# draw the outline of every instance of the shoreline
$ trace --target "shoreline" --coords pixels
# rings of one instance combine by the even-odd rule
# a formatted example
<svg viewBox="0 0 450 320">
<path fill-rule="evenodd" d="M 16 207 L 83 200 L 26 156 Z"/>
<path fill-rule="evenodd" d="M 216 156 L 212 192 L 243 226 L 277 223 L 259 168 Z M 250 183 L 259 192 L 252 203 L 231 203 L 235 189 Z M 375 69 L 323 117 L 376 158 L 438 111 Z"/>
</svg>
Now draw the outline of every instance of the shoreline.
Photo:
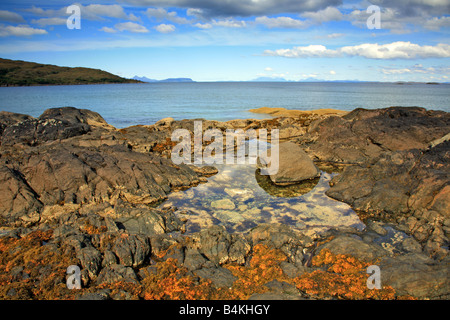
<svg viewBox="0 0 450 320">
<path fill-rule="evenodd" d="M 335 109 L 326 109 L 304 110 L 298 110 L 282 108 L 270 107 L 261 107 L 263 108 L 251 109 L 247 111 L 258 114 L 265 114 L 270 115 L 274 117 L 295 117 L 313 115 L 331 115 L 342 116 L 351 112 L 347 111 Z"/>
</svg>

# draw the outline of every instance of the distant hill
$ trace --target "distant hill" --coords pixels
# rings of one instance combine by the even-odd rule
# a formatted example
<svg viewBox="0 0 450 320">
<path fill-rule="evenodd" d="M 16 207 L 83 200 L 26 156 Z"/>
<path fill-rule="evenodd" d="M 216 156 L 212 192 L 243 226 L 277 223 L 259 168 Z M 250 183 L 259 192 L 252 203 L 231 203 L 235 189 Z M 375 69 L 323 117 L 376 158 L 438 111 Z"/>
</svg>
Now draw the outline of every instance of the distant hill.
<svg viewBox="0 0 450 320">
<path fill-rule="evenodd" d="M 90 84 L 130 83 L 140 83 L 140 81 L 123 78 L 113 74 L 101 70 L 88 68 L 76 67 L 78 68 L 62 67 L 52 65 L 14 60 L 0 59 L 0 86 L 20 86 L 43 85 L 67 85 Z"/>
<path fill-rule="evenodd" d="M 196 82 L 189 78 L 171 78 L 162 80 L 150 79 L 146 77 L 142 77 L 136 76 L 132 78 L 132 79 L 148 83 L 163 82 L 163 83 L 174 82 Z"/>
</svg>

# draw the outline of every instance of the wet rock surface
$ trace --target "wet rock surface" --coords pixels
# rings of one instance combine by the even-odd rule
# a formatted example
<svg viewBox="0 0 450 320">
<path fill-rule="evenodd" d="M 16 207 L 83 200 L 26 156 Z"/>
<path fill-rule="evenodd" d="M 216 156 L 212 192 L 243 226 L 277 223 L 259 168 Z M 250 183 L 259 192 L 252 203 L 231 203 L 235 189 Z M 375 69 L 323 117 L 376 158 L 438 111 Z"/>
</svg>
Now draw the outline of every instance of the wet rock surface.
<svg viewBox="0 0 450 320">
<path fill-rule="evenodd" d="M 285 136 L 299 143 L 311 157 L 326 162 L 338 161 L 352 163 L 333 179 L 327 195 L 351 205 L 365 221 L 365 229 L 329 225 L 320 233 L 308 233 L 308 228 L 292 228 L 281 221 L 259 222 L 242 232 L 231 232 L 222 225 L 206 225 L 186 236 L 186 222 L 192 218 L 170 204 L 154 207 L 176 190 L 182 190 L 199 184 L 203 178 L 218 173 L 211 167 L 203 169 L 174 165 L 167 157 L 171 147 L 167 139 L 175 128 L 193 129 L 193 122 L 167 119 L 151 126 L 114 130 L 97 113 L 73 108 L 50 109 L 37 119 L 28 116 L 6 113 L 0 113 L 0 295 L 1 299 L 240 299 L 342 299 L 395 298 L 406 295 L 421 299 L 448 299 L 450 290 L 448 245 L 449 217 L 449 142 L 441 138 L 448 134 L 449 114 L 416 108 L 396 108 L 366 111 L 357 110 L 343 117 L 304 119 L 245 120 L 225 123 L 211 122 L 207 125 L 222 128 L 284 128 Z M 254 193 L 228 185 L 224 191 L 228 198 L 209 201 L 211 207 L 235 224 L 240 216 L 228 215 L 233 211 L 247 212 L 251 208 L 242 206 L 242 202 L 249 201 Z M 375 293 L 365 288 L 365 267 L 370 264 L 380 265 L 383 289 Z M 77 264 L 81 270 L 82 290 L 68 290 L 66 268 Z M 327 222 L 335 214 L 334 210 L 309 213 Z M 304 203 L 289 203 L 299 212 L 309 212 Z M 274 210 L 263 204 L 260 214 Z M 348 284 L 360 283 L 359 287 L 341 287 Z"/>
</svg>

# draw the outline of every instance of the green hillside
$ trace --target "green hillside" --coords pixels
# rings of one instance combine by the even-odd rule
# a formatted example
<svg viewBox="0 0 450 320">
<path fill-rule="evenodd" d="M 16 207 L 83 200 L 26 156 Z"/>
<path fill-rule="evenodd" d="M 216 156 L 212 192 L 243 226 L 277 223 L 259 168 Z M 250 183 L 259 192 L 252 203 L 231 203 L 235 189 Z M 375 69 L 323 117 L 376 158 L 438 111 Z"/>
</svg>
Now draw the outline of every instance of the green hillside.
<svg viewBox="0 0 450 320">
<path fill-rule="evenodd" d="M 75 68 L 65 67 L 28 62 L 4 59 L 0 58 L 0 86 L 19 86 L 42 85 L 67 85 L 90 84 L 123 83 L 140 83 L 140 81 L 122 78 L 118 76 L 101 70 L 79 67 Z"/>
</svg>

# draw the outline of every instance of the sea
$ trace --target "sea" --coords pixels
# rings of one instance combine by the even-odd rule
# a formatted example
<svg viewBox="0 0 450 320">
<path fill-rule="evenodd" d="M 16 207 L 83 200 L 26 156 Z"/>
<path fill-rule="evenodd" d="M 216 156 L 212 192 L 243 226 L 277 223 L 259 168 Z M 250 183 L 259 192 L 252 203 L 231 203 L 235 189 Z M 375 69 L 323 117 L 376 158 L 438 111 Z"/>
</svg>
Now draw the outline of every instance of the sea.
<svg viewBox="0 0 450 320">
<path fill-rule="evenodd" d="M 432 110 L 450 111 L 450 84 L 390 83 L 347 83 L 325 82 L 298 83 L 290 82 L 214 82 L 203 83 L 188 83 L 113 84 L 60 86 L 0 87 L 0 110 L 26 114 L 37 117 L 45 110 L 49 108 L 70 106 L 95 111 L 102 115 L 106 121 L 117 128 L 123 128 L 135 125 L 149 125 L 169 116 L 176 120 L 189 119 L 203 119 L 223 121 L 252 118 L 256 119 L 267 118 L 267 115 L 250 113 L 248 110 L 263 107 L 280 107 L 288 109 L 307 110 L 330 108 L 350 111 L 359 108 L 373 109 L 395 106 L 417 106 Z"/>
</svg>

